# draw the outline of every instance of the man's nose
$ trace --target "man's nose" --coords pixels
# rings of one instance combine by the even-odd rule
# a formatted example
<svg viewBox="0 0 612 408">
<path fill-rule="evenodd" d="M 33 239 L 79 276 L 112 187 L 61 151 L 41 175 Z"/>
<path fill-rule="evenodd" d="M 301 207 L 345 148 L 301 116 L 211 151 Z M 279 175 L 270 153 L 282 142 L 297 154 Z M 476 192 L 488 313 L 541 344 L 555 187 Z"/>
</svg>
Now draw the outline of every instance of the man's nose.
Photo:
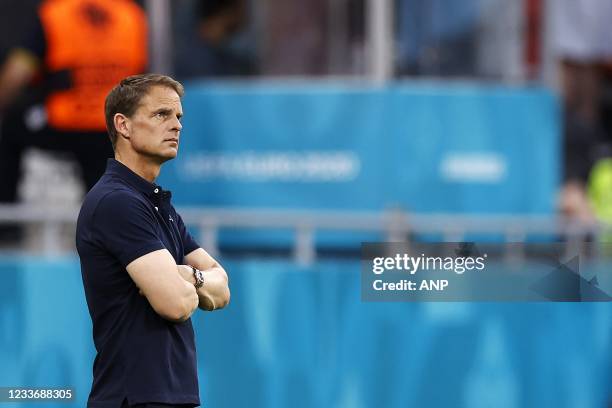
<svg viewBox="0 0 612 408">
<path fill-rule="evenodd" d="M 179 131 L 183 130 L 182 129 L 182 125 L 179 119 L 177 118 L 175 118 L 173 125 L 173 126 L 172 130 Z"/>
</svg>

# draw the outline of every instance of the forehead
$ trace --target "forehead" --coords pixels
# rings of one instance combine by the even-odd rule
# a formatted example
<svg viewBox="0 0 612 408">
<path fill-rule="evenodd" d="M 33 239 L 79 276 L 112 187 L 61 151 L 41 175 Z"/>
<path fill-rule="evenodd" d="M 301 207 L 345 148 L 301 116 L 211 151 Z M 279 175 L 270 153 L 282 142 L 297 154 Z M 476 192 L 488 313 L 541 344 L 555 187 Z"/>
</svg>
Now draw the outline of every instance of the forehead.
<svg viewBox="0 0 612 408">
<path fill-rule="evenodd" d="M 180 97 L 174 89 L 164 86 L 153 86 L 141 100 L 140 104 L 140 108 L 144 108 L 148 110 L 153 110 L 161 108 L 165 108 L 174 109 L 181 112 L 181 106 Z"/>
</svg>

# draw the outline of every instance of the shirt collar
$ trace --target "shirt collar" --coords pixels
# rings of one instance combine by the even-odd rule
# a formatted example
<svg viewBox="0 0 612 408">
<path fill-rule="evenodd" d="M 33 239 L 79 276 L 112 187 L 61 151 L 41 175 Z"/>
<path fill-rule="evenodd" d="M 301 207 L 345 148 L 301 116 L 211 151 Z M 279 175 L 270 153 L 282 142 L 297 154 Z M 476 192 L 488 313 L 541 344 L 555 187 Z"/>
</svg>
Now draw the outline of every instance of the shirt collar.
<svg viewBox="0 0 612 408">
<path fill-rule="evenodd" d="M 164 199 L 169 199 L 171 195 L 170 191 L 165 191 L 157 184 L 149 182 L 134 172 L 122 163 L 114 159 L 110 158 L 107 160 L 106 174 L 115 175 L 127 182 L 140 192 L 151 198 Z"/>
</svg>

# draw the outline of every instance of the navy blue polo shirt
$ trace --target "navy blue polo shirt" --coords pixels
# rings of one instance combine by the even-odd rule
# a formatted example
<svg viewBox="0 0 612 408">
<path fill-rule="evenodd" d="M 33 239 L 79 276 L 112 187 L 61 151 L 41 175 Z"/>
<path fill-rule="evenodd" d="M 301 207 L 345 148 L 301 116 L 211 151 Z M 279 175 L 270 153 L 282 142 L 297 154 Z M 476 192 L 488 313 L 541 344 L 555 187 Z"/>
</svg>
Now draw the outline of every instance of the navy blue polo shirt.
<svg viewBox="0 0 612 408">
<path fill-rule="evenodd" d="M 93 382 L 87 407 L 104 408 L 118 408 L 126 397 L 130 405 L 151 402 L 199 405 L 199 396 L 194 335 L 191 320 L 180 323 L 168 322 L 155 312 L 126 271 L 126 266 L 134 260 L 148 253 L 165 248 L 171 253 L 177 264 L 183 264 L 185 255 L 199 247 L 186 229 L 184 223 L 171 204 L 171 193 L 144 179 L 116 160 L 109 158 L 105 174 L 85 197 L 77 222 L 76 243 L 79 255 L 86 298 L 93 325 L 93 337 L 97 353 L 93 367 Z"/>
</svg>

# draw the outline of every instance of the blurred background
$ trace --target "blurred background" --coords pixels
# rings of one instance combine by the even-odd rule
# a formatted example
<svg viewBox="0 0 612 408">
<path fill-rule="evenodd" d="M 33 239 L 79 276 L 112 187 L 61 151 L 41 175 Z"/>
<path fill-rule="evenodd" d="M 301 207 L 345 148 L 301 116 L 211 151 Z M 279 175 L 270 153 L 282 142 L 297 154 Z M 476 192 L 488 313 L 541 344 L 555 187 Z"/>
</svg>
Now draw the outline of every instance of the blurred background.
<svg viewBox="0 0 612 408">
<path fill-rule="evenodd" d="M 608 303 L 366 303 L 360 300 L 360 245 L 367 241 L 414 241 L 563 242 L 573 249 L 584 243 L 610 242 L 612 213 L 612 0 L 0 0 L 0 386 L 73 386 L 76 402 L 57 406 L 83 406 L 90 388 L 94 349 L 74 242 L 75 221 L 82 197 L 100 175 L 111 150 L 103 127 L 100 101 L 121 76 L 147 71 L 170 74 L 186 85 L 180 157 L 164 166 L 158 183 L 173 192 L 173 202 L 202 246 L 219 259 L 230 275 L 233 302 L 225 311 L 194 315 L 203 406 L 216 407 L 612 407 L 612 306 Z M 600 281 L 610 281 L 610 253 L 591 257 L 583 270 L 596 267 Z"/>
</svg>

